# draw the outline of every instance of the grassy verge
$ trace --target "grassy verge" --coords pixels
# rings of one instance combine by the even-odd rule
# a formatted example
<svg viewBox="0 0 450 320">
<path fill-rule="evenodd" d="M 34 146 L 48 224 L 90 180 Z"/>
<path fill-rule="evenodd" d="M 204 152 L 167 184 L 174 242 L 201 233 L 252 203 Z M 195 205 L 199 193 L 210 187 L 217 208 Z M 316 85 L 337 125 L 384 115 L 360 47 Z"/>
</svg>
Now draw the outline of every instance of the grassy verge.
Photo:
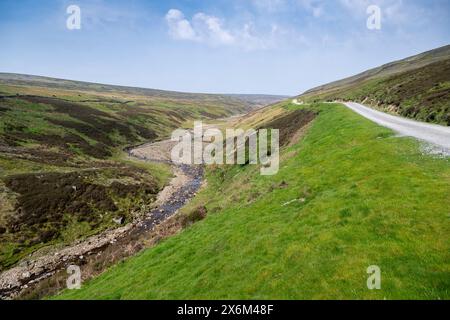
<svg viewBox="0 0 450 320">
<path fill-rule="evenodd" d="M 208 186 L 198 196 L 190 206 L 204 204 L 208 210 L 207 218 L 155 247 L 114 267 L 99 277 L 83 284 L 82 290 L 64 291 L 57 299 L 342 299 L 450 299 L 450 235 L 449 224 L 450 164 L 448 159 L 438 159 L 422 154 L 417 141 L 407 138 L 395 138 L 391 131 L 376 125 L 340 105 L 322 104 L 307 107 L 320 113 L 300 142 L 283 150 L 279 173 L 272 177 L 259 176 L 257 166 L 216 167 L 207 171 Z M 371 265 L 379 265 L 382 273 L 382 290 L 367 290 L 367 269 Z M 298 108 L 291 105 L 287 105 L 282 108 Z"/>
</svg>

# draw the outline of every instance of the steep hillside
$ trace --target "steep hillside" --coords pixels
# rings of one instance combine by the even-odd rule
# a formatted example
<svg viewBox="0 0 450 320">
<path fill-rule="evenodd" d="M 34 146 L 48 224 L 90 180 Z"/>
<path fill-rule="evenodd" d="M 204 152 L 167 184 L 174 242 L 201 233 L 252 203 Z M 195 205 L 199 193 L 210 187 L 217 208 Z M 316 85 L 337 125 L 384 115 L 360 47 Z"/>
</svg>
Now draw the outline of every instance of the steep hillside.
<svg viewBox="0 0 450 320">
<path fill-rule="evenodd" d="M 364 103 L 376 108 L 418 120 L 446 125 L 450 125 L 450 45 L 402 60 L 384 65 L 349 78 L 312 89 L 303 94 L 299 98 L 306 101 L 320 101 L 349 100 Z"/>
<path fill-rule="evenodd" d="M 123 218 L 125 223 L 131 221 L 135 216 L 143 213 L 170 176 L 169 168 L 162 164 L 140 164 L 127 159 L 123 149 L 128 146 L 168 136 L 172 130 L 193 119 L 221 118 L 248 111 L 260 103 L 224 95 L 193 94 L 113 86 L 14 74 L 0 74 L 0 270 L 9 267 L 25 255 L 49 244 L 62 244 L 115 226 L 114 219 Z"/>
<path fill-rule="evenodd" d="M 378 126 L 339 104 L 319 104 L 299 106 L 286 102 L 254 113 L 234 124 L 240 127 L 280 127 L 282 140 L 280 171 L 276 176 L 260 176 L 259 167 L 253 165 L 208 167 L 207 172 L 207 185 L 181 213 L 189 215 L 200 206 L 206 208 L 207 217 L 181 233 L 112 268 L 99 277 L 83 284 L 81 290 L 64 291 L 57 299 L 406 299 L 448 299 L 450 236 L 448 225 L 450 159 L 438 159 L 423 154 L 417 141 L 409 138 L 398 138 L 389 130 Z M 367 268 L 372 265 L 380 266 L 382 274 L 382 290 L 367 290 Z"/>
</svg>

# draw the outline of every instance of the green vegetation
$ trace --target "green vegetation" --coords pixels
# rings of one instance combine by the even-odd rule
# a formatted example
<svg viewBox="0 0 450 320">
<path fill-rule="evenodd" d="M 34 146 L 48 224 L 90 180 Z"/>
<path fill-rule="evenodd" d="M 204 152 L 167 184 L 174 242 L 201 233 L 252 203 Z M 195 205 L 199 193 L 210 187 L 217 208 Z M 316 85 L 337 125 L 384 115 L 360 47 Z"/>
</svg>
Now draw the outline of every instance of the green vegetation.
<svg viewBox="0 0 450 320">
<path fill-rule="evenodd" d="M 423 54 L 367 71 L 359 75 L 316 88 L 307 92 L 299 98 L 307 102 L 330 101 L 341 100 L 361 102 L 379 109 L 422 121 L 430 122 L 450 126 L 450 45 Z"/>
<path fill-rule="evenodd" d="M 304 109 L 318 113 L 317 117 L 305 128 L 300 140 L 283 146 L 279 174 L 270 177 L 260 176 L 258 166 L 219 166 L 207 169 L 208 184 L 184 210 L 184 214 L 200 206 L 206 207 L 208 216 L 177 235 L 112 268 L 100 276 L 84 284 L 81 290 L 65 291 L 56 299 L 385 299 L 450 299 L 450 237 L 448 209 L 450 205 L 450 161 L 422 154 L 417 140 L 395 137 L 391 131 L 376 125 L 338 104 L 318 104 L 300 107 L 285 103 L 249 116 L 247 124 L 275 121 L 287 112 Z M 367 290 L 367 269 L 371 265 L 379 265 L 382 273 L 382 290 Z"/>
<path fill-rule="evenodd" d="M 144 163 L 127 158 L 122 149 L 130 146 L 167 137 L 173 129 L 180 127 L 190 120 L 219 118 L 245 112 L 258 105 L 261 99 L 277 99 L 269 96 L 235 96 L 194 94 L 104 85 L 31 76 L 0 73 L 0 271 L 12 266 L 24 256 L 42 247 L 52 245 L 63 245 L 116 226 L 112 219 L 122 217 L 126 223 L 148 210 L 156 195 L 168 181 L 171 175 L 169 165 Z"/>
<path fill-rule="evenodd" d="M 147 210 L 164 182 L 163 177 L 167 176 L 168 168 L 155 168 L 150 171 L 129 165 L 116 165 L 97 169 L 74 170 L 66 172 L 61 171 L 18 174 L 11 174 L 3 178 L 1 185 L 2 216 L 1 225 L 3 229 L 1 236 L 2 245 L 0 249 L 1 267 L 8 267 L 14 264 L 17 260 L 41 247 L 53 244 L 66 244 L 115 226 L 113 219 L 121 217 L 127 223 Z"/>
</svg>

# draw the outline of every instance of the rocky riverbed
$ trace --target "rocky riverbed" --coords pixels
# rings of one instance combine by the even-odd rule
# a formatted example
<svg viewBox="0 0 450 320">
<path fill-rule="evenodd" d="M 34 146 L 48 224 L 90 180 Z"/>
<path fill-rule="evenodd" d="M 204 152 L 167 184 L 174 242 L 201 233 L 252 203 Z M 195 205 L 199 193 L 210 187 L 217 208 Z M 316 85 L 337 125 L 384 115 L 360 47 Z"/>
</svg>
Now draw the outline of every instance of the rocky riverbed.
<svg viewBox="0 0 450 320">
<path fill-rule="evenodd" d="M 170 220 L 178 210 L 184 206 L 195 194 L 202 184 L 203 170 L 202 166 L 175 165 L 170 162 L 170 150 L 173 142 L 168 140 L 160 142 L 151 143 L 129 150 L 129 156 L 145 161 L 168 162 L 172 167 L 174 176 L 170 183 L 159 193 L 156 201 L 148 214 L 124 226 L 93 236 L 64 248 L 49 250 L 45 254 L 37 252 L 28 257 L 12 268 L 0 274 L 0 299 L 40 298 L 65 288 L 65 280 L 68 276 L 65 269 L 70 265 L 79 265 L 82 272 L 82 279 L 85 280 L 99 274 L 108 267 L 121 260 L 135 254 L 139 251 L 156 243 L 162 238 L 179 231 L 180 227 L 176 221 Z"/>
</svg>

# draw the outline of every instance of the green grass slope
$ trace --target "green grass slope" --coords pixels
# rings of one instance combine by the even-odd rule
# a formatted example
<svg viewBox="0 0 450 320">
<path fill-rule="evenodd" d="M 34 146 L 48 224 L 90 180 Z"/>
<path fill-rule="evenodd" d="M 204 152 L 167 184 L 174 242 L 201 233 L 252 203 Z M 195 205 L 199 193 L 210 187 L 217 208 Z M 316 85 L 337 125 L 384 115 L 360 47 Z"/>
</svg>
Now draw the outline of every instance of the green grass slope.
<svg viewBox="0 0 450 320">
<path fill-rule="evenodd" d="M 285 103 L 267 110 L 260 115 L 274 114 L 279 115 L 305 108 L 318 114 L 300 140 L 283 147 L 279 174 L 271 177 L 260 176 L 258 166 L 220 166 L 207 169 L 208 184 L 185 210 L 203 204 L 208 210 L 208 216 L 181 233 L 138 255 L 115 266 L 97 278 L 82 284 L 82 290 L 65 291 L 56 299 L 407 299 L 450 299 L 450 232 L 449 228 L 450 160 L 423 155 L 418 142 L 412 139 L 395 137 L 391 131 L 376 125 L 338 104 L 320 104 L 300 107 Z M 366 270 L 371 264 L 381 267 L 381 290 L 368 290 Z"/>
<path fill-rule="evenodd" d="M 445 125 L 450 125 L 450 45 L 373 69 L 352 77 L 312 89 L 304 93 L 300 98 L 306 101 L 323 101 L 346 100 L 362 102 L 375 108 L 379 109 L 422 121 L 430 122 Z"/>
</svg>

